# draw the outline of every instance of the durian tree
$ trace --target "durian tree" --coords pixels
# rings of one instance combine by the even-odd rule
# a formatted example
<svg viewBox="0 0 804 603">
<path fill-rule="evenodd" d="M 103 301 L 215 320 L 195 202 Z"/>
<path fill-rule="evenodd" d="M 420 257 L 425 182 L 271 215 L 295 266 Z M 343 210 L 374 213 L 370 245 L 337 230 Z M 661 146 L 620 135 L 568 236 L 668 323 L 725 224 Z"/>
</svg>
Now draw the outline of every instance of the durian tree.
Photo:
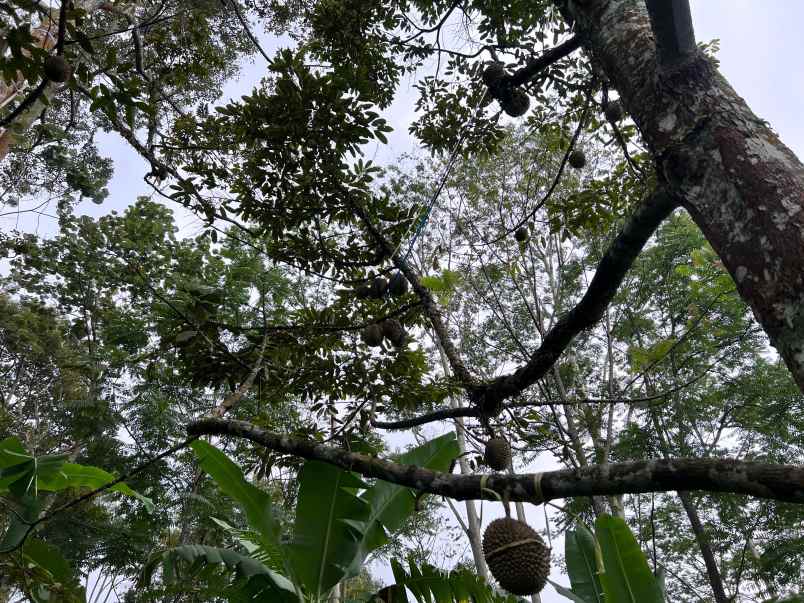
<svg viewBox="0 0 804 603">
<path fill-rule="evenodd" d="M 304 299 L 294 313 L 234 313 L 229 322 L 214 315 L 230 292 L 196 287 L 173 293 L 183 304 L 164 301 L 171 314 L 155 327 L 157 337 L 177 347 L 177 360 L 193 386 L 231 389 L 206 417 L 182 424 L 191 440 L 206 436 L 249 441 L 267 451 L 326 463 L 367 477 L 450 498 L 530 502 L 675 490 L 733 493 L 798 504 L 804 502 L 804 470 L 794 464 L 707 457 L 638 459 L 531 474 L 454 475 L 400 464 L 255 422 L 244 395 L 263 383 L 315 412 L 330 412 L 340 431 L 367 431 L 390 410 L 440 404 L 458 395 L 484 426 L 497 419 L 511 400 L 535 390 L 541 378 L 560 367 L 572 342 L 599 322 L 648 241 L 675 210 L 685 209 L 706 238 L 800 388 L 804 388 L 804 214 L 801 210 L 804 167 L 764 122 L 757 118 L 718 72 L 713 58 L 695 42 L 686 1 L 582 0 L 483 2 L 325 0 L 288 5 L 271 2 L 61 2 L 57 15 L 37 3 L 15 0 L 3 14 L 4 101 L 2 145 L 18 154 L 14 175 L 35 163 L 23 161 L 44 143 L 66 143 L 68 164 L 82 168 L 38 183 L 45 190 L 64 186 L 99 201 L 109 169 L 68 154 L 89 141 L 97 128 L 117 132 L 150 167 L 146 180 L 155 193 L 198 214 L 215 246 L 221 236 L 245 242 L 261 258 L 305 282 Z M 428 279 L 410 251 L 438 200 L 439 183 L 419 202 L 397 197 L 379 168 L 361 157 L 368 142 L 386 142 L 390 127 L 380 113 L 390 106 L 407 74 L 431 66 L 435 69 L 418 80 L 418 116 L 410 132 L 435 153 L 454 159 L 496 153 L 505 137 L 502 113 L 552 133 L 563 155 L 542 200 L 526 199 L 506 225 L 506 234 L 526 246 L 533 212 L 561 192 L 567 174 L 590 167 L 590 156 L 577 144 L 583 134 L 601 131 L 621 149 L 624 168 L 639 182 L 611 222 L 619 233 L 607 242 L 585 292 L 537 337 L 538 343 L 517 366 L 487 378 L 454 342 L 441 311 L 452 275 Z M 267 75 L 243 98 L 216 104 L 219 85 L 245 50 L 258 51 L 268 64 Z M 431 332 L 450 370 L 434 373 L 420 348 L 405 345 L 392 319 L 411 332 Z M 256 16 L 270 33 L 288 34 L 283 47 L 269 56 L 248 21 Z M 451 407 L 408 422 L 408 426 L 459 416 Z M 138 272 L 138 254 L 124 253 L 118 265 Z M 456 20 L 466 24 L 467 40 L 445 34 Z M 404 278 L 409 287 L 389 296 L 387 281 Z M 559 213 L 557 229 L 573 237 L 573 224 Z M 600 211 L 594 193 L 573 199 Z M 245 298 L 261 287 L 240 288 Z M 74 138 L 75 122 L 87 129 Z"/>
<path fill-rule="evenodd" d="M 552 371 L 539 381 L 537 390 L 514 398 L 489 426 L 511 439 L 517 468 L 544 461 L 547 454 L 567 468 L 642 458 L 714 455 L 800 461 L 795 439 L 802 397 L 782 365 L 767 362 L 768 346 L 749 310 L 698 229 L 685 214 L 676 214 L 659 229 L 655 243 L 643 252 L 609 308 L 606 319 L 574 340 Z M 629 179 L 592 182 L 566 178 L 567 190 L 532 217 L 535 224 L 554 224 L 522 245 L 499 218 L 498 205 L 515 207 L 533 190 L 549 186 L 554 166 L 542 150 L 550 143 L 531 132 L 510 132 L 500 155 L 457 163 L 443 189 L 416 255 L 428 275 L 433 254 L 441 256 L 441 273 L 454 275 L 443 315 L 454 341 L 475 368 L 491 376 L 527 356 L 527 349 L 538 345 L 538 336 L 583 294 L 584 282 L 610 238 L 611 221 L 632 189 Z M 795 505 L 749 502 L 742 497 L 684 493 L 576 498 L 555 517 L 558 530 L 572 525 L 580 514 L 591 525 L 597 512 L 625 515 L 636 529 L 640 543 L 673 572 L 665 577 L 672 600 L 695 599 L 687 584 L 710 584 L 713 593 L 751 592 L 770 580 L 780 587 L 798 582 L 800 564 L 770 557 L 761 565 L 744 551 L 749 533 L 762 543 L 774 540 L 798 559 L 800 513 Z M 427 420 L 462 417 L 472 449 L 480 455 L 496 447 L 472 408 L 403 413 L 396 421 L 379 423 L 383 427 L 405 428 Z M 440 166 L 423 161 L 398 179 L 399 195 L 412 196 L 440 175 Z M 792 425 L 772 443 L 756 397 L 761 382 L 776 424 Z M 592 164 L 606 160 L 592 137 L 582 142 Z M 762 521 L 752 520 L 754 504 L 762 505 Z M 532 166 L 537 163 L 545 172 L 543 185 Z M 598 204 L 585 202 L 594 189 Z M 572 229 L 573 236 L 561 237 L 562 228 Z M 501 201 L 497 189 L 507 191 Z"/>
</svg>

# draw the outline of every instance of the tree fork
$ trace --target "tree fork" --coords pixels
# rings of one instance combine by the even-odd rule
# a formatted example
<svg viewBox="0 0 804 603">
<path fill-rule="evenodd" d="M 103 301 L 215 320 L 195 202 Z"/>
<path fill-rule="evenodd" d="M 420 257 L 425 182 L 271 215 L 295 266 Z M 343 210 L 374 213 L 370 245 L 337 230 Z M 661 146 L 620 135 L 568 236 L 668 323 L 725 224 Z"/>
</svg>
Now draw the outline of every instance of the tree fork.
<svg viewBox="0 0 804 603">
<path fill-rule="evenodd" d="M 519 393 L 545 375 L 553 366 L 561 354 L 579 333 L 597 323 L 619 288 L 626 274 L 649 239 L 664 220 L 677 206 L 677 201 L 662 189 L 651 192 L 640 205 L 611 244 L 602 258 L 590 283 L 581 300 L 550 329 L 544 337 L 540 346 L 531 356 L 527 363 L 512 373 L 497 378 L 481 387 L 476 388 L 471 394 L 479 407 L 490 414 L 496 414 L 501 407 L 502 401 Z"/>
<path fill-rule="evenodd" d="M 679 198 L 723 262 L 746 301 L 785 362 L 799 387 L 804 391 L 804 257 L 804 165 L 752 111 L 699 50 L 677 64 L 662 66 L 644 0 L 587 0 L 582 5 L 576 1 L 562 7 L 565 16 L 573 21 L 587 51 L 597 60 L 636 123 L 655 160 L 664 185 L 670 193 Z"/>
<path fill-rule="evenodd" d="M 744 494 L 767 499 L 804 504 L 804 466 L 709 458 L 704 459 L 686 458 L 626 462 L 533 474 L 518 474 L 456 475 L 433 471 L 414 465 L 405 465 L 304 439 L 287 436 L 261 429 L 248 422 L 207 418 L 188 424 L 187 431 L 190 436 L 214 435 L 244 438 L 273 450 L 311 460 L 317 460 L 370 477 L 422 491 L 458 500 L 480 499 L 497 500 L 496 493 L 510 501 L 539 503 L 559 498 L 682 490 Z"/>
</svg>

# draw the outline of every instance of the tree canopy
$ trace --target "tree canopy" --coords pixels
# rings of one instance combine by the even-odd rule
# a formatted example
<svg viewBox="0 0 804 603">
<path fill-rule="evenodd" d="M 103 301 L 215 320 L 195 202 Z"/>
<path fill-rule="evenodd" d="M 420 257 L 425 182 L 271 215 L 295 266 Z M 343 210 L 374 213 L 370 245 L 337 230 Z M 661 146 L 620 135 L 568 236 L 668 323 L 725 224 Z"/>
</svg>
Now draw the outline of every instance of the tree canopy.
<svg viewBox="0 0 804 603">
<path fill-rule="evenodd" d="M 0 233 L 0 600 L 129 601 L 512 601 L 542 589 L 541 555 L 552 554 L 551 588 L 574 601 L 795 601 L 804 577 L 802 420 L 804 369 L 804 166 L 717 72 L 717 43 L 696 43 L 686 0 L 305 0 L 144 0 L 35 2 L 0 2 L 0 207 L 16 214 L 54 215 L 59 230 L 47 237 L 13 228 Z M 141 175 L 151 192 L 95 219 L 80 214 L 81 202 L 105 203 L 113 173 L 133 169 L 107 156 L 102 134 L 114 133 L 149 166 Z M 388 112 L 411 80 L 416 94 L 409 133 L 424 149 L 389 166 L 369 159 L 368 148 L 390 144 Z M 476 501 L 486 500 L 523 523 L 533 517 L 523 503 L 551 508 L 543 533 L 489 545 Z M 221 91 L 250 59 L 268 66 L 246 95 L 226 100 Z M 529 577 L 521 591 L 505 566 L 522 562 Z M 189 236 L 174 212 L 193 215 L 200 226 Z M 491 439 L 503 440 L 500 460 L 485 448 Z M 371 570 L 379 563 L 394 580 L 379 582 Z"/>
</svg>

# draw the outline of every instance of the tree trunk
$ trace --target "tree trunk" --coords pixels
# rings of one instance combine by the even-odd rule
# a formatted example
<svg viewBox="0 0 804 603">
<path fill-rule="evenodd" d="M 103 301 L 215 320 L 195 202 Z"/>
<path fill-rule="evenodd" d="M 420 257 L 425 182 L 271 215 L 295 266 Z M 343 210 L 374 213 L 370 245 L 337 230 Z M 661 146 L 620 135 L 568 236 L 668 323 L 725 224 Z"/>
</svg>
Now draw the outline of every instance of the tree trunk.
<svg viewBox="0 0 804 603">
<path fill-rule="evenodd" d="M 658 68 L 656 45 L 644 0 L 588 0 L 571 2 L 565 14 L 573 19 L 588 52 L 604 71 L 642 133 L 643 139 L 655 159 L 660 183 L 687 209 L 735 280 L 739 293 L 750 306 L 799 385 L 804 391 L 804 210 L 804 165 L 749 108 L 707 59 L 699 53 L 669 71 Z"/>
<path fill-rule="evenodd" d="M 717 603 L 728 603 L 729 599 L 725 592 L 721 575 L 705 529 L 699 517 L 697 509 L 692 501 L 689 492 L 683 491 L 678 491 L 678 495 L 681 500 L 705 563 L 710 584 L 713 590 L 714 598 Z"/>
<path fill-rule="evenodd" d="M 480 520 L 473 500 L 466 500 L 465 505 L 467 517 L 467 535 L 470 543 L 477 574 L 488 581 L 489 574 L 482 548 L 482 537 Z M 466 450 L 466 441 L 464 433 L 464 421 L 459 417 L 455 422 L 455 429 L 459 455 L 458 463 L 462 475 L 470 475 L 472 472 L 467 462 L 464 454 Z M 443 369 L 445 374 L 449 374 L 449 364 L 444 351 L 440 345 L 437 338 L 433 338 L 439 349 Z M 457 407 L 461 404 L 454 396 L 449 399 L 453 408 Z"/>
<path fill-rule="evenodd" d="M 677 493 L 683 505 L 705 564 L 706 572 L 716 603 L 729 603 L 726 595 L 722 577 L 711 547 L 709 538 L 701 521 L 696 507 L 688 491 L 678 490 Z M 655 410 L 651 409 L 650 414 L 658 440 L 663 459 L 671 459 L 670 449 L 664 429 L 660 422 Z M 649 380 L 649 391 L 655 391 Z"/>
<path fill-rule="evenodd" d="M 47 82 L 40 97 L 29 106 L 6 128 L 0 128 L 0 161 L 4 159 L 10 150 L 16 143 L 19 136 L 30 128 L 42 112 L 48 105 L 53 95 L 62 86 L 51 82 Z M 40 41 L 39 46 L 44 50 L 50 52 L 56 45 L 56 39 L 52 33 L 58 29 L 57 9 L 51 8 L 49 17 L 43 18 L 40 24 L 32 30 L 32 35 Z M 29 95 L 34 85 L 25 81 L 21 74 L 12 86 L 0 86 L 0 108 L 15 100 L 19 100 L 26 95 L 21 93 L 26 90 Z M 76 7 L 90 13 L 100 8 L 105 2 L 97 0 L 76 3 Z"/>
</svg>

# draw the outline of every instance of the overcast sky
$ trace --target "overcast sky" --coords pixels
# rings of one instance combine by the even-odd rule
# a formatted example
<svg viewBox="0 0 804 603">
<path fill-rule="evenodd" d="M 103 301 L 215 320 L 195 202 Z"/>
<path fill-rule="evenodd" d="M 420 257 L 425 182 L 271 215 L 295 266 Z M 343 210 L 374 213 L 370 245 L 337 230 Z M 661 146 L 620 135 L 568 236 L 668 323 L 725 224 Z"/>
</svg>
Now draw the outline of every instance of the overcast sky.
<svg viewBox="0 0 804 603">
<path fill-rule="evenodd" d="M 800 64 L 804 57 L 804 37 L 800 28 L 804 22 L 804 0 L 692 0 L 693 18 L 698 41 L 720 38 L 721 44 L 720 59 L 722 72 L 758 116 L 768 121 L 788 146 L 801 157 L 804 153 L 804 120 L 799 114 L 804 106 L 804 81 Z M 149 188 L 141 181 L 149 166 L 125 146 L 115 134 L 104 135 L 102 152 L 116 160 L 115 175 L 110 187 L 111 195 L 101 207 L 87 202 L 79 208 L 79 212 L 97 216 L 114 209 L 121 210 L 132 202 L 137 194 L 148 194 Z M 392 162 L 402 153 L 415 150 L 417 146 L 407 133 L 407 126 L 413 114 L 411 82 L 407 82 L 387 117 L 396 130 L 389 148 L 370 148 L 368 155 L 382 162 Z M 252 83 L 265 71 L 265 62 L 258 56 L 252 64 L 246 67 L 239 81 L 230 83 L 225 89 L 226 95 L 236 96 L 249 92 Z M 199 222 L 184 215 L 179 221 L 189 235 L 199 228 Z M 543 594 L 542 601 L 546 603 L 565 601 L 548 587 Z M 540 509 L 530 513 L 536 526 L 543 526 Z M 39 233 L 52 233 L 52 225 L 41 223 Z M 567 579 L 554 572 L 553 579 L 566 584 Z M 6 229 L 13 225 L 4 220 L 0 227 Z"/>
</svg>

